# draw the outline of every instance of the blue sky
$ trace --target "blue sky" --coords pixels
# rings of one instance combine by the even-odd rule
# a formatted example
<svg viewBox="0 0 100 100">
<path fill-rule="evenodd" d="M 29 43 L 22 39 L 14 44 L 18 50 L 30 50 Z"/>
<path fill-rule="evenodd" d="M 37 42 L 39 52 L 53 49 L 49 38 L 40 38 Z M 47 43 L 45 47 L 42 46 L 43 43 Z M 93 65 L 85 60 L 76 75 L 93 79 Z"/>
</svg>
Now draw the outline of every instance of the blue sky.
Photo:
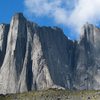
<svg viewBox="0 0 100 100">
<path fill-rule="evenodd" d="M 0 0 L 0 23 L 9 23 L 11 19 L 12 15 L 14 15 L 14 13 L 19 12 L 23 12 L 24 10 L 24 3 L 23 2 L 25 1 L 21 0 Z"/>
<path fill-rule="evenodd" d="M 43 17 L 38 16 L 38 17 L 27 13 L 25 8 L 26 8 L 24 4 L 24 0 L 1 0 L 0 3 L 0 14 L 1 12 L 0 17 L 0 23 L 10 23 L 12 17 L 15 13 L 19 12 L 23 12 L 25 16 L 26 17 L 30 20 L 35 22 L 39 24 L 40 25 L 45 26 L 43 25 L 50 26 L 57 26 L 62 28 L 65 34 L 73 39 L 76 38 L 73 34 L 70 34 L 70 30 L 66 27 L 63 25 L 58 24 L 54 22 L 53 18 L 52 18 L 45 16 L 41 16 Z"/>
<path fill-rule="evenodd" d="M 100 13 L 99 9 L 100 5 L 100 0 L 1 0 L 0 3 L 0 23 L 10 23 L 11 18 L 15 13 L 19 12 L 23 12 L 26 18 L 43 26 L 45 25 L 48 26 L 56 26 L 61 27 L 66 35 L 72 39 L 77 39 L 77 37 L 81 34 L 80 30 L 83 25 L 87 22 L 91 23 L 95 25 L 98 25 L 100 21 Z"/>
</svg>

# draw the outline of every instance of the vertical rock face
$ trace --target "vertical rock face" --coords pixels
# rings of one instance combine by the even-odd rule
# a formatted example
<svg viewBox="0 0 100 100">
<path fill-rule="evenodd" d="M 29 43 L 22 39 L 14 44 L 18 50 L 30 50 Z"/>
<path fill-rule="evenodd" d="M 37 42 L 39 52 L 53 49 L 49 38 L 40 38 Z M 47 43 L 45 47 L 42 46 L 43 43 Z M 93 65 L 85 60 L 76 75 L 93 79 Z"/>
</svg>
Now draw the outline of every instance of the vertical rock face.
<svg viewBox="0 0 100 100">
<path fill-rule="evenodd" d="M 1 67 L 3 62 L 6 50 L 7 42 L 8 33 L 9 29 L 9 25 L 3 24 L 1 24 L 0 27 L 0 67 Z"/>
<path fill-rule="evenodd" d="M 72 88 L 71 77 L 72 77 L 71 72 L 71 62 L 73 47 L 73 42 L 69 40 L 65 36 L 62 31 L 62 30 L 56 27 L 53 28 L 49 27 L 41 27 L 34 23 L 27 21 L 21 13 L 19 13 L 14 16 L 13 17 L 10 26 L 8 34 L 4 32 L 3 31 L 0 35 L 5 34 L 7 34 L 5 38 L 6 38 L 5 42 L 8 42 L 4 44 L 7 45 L 5 49 L 5 57 L 0 70 L 0 93 L 12 93 L 28 91 L 34 90 L 38 90 L 57 87 L 58 88 L 63 87 L 68 88 Z"/>
<path fill-rule="evenodd" d="M 59 86 L 65 87 L 66 88 L 70 88 L 68 89 L 72 88 L 72 82 L 71 84 L 72 78 L 71 69 L 72 65 L 71 63 L 73 62 L 71 62 L 73 50 L 73 42 L 69 40 L 67 39 L 69 38 L 66 38 L 61 29 L 55 27 L 54 29 L 53 29 L 49 27 L 43 27 L 38 29 L 39 33 L 38 31 L 40 39 L 41 42 L 44 55 L 45 58 L 47 63 L 50 75 L 54 83 L 55 84 Z"/>
<path fill-rule="evenodd" d="M 75 76 L 75 81 L 76 83 L 74 84 L 77 89 L 100 89 L 100 77 L 99 79 L 100 75 L 100 44 L 99 46 L 100 42 L 100 37 L 99 39 L 100 33 L 100 29 L 97 28 L 90 24 L 87 24 L 83 26 L 82 31 L 83 32 L 81 38 L 81 39 L 77 47 L 77 51 L 76 53 L 77 59 L 76 63 L 77 61 Z"/>
<path fill-rule="evenodd" d="M 88 24 L 84 25 L 82 29 L 82 35 L 80 39 L 80 41 L 74 41 L 74 42 L 70 40 L 64 35 L 62 30 L 60 28 L 54 27 L 41 27 L 39 26 L 35 23 L 28 21 L 21 13 L 17 13 L 19 14 L 14 15 L 11 21 L 10 25 L 1 24 L 0 27 L 0 94 L 11 93 L 15 93 L 34 90 L 39 90 L 51 88 L 55 88 L 76 89 L 100 89 L 100 77 L 99 79 L 100 73 L 100 37 L 99 39 L 100 30 L 92 25 Z"/>
</svg>

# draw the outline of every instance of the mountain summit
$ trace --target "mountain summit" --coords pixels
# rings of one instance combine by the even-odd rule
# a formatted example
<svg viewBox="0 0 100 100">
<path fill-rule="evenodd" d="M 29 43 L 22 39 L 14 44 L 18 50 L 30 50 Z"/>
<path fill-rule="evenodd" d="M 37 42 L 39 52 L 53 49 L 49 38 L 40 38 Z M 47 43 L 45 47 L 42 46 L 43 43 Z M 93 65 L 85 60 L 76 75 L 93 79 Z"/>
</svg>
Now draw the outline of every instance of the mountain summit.
<svg viewBox="0 0 100 100">
<path fill-rule="evenodd" d="M 34 90 L 41 90 L 51 88 L 58 88 L 73 89 L 77 89 L 81 90 L 86 89 L 93 89 L 97 90 L 100 89 L 100 36 L 100 29 L 95 27 L 95 26 L 88 24 L 84 25 L 82 29 L 82 35 L 79 41 L 74 42 L 70 40 L 66 37 L 61 29 L 57 27 L 48 27 L 44 26 L 42 27 L 35 23 L 29 21 L 24 17 L 22 13 L 18 13 L 13 16 L 10 25 L 2 24 L 0 26 L 0 92 L 1 94 L 12 93 L 16 93 Z"/>
</svg>

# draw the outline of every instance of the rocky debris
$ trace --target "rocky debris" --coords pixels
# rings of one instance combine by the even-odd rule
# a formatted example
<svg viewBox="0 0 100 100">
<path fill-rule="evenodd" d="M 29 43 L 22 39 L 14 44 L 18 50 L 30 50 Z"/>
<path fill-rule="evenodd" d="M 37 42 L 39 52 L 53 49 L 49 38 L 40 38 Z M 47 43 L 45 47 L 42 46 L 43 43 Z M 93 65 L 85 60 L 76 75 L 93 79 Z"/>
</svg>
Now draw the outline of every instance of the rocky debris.
<svg viewBox="0 0 100 100">
<path fill-rule="evenodd" d="M 22 93 L 10 94 L 3 95 L 2 93 L 0 96 L 0 100 L 100 100 L 100 91 L 93 91 L 95 90 L 91 91 L 93 90 L 89 91 L 91 90 L 87 91 L 89 90 L 81 91 L 75 91 L 56 89 L 50 89 L 48 90 L 34 91 Z"/>
</svg>

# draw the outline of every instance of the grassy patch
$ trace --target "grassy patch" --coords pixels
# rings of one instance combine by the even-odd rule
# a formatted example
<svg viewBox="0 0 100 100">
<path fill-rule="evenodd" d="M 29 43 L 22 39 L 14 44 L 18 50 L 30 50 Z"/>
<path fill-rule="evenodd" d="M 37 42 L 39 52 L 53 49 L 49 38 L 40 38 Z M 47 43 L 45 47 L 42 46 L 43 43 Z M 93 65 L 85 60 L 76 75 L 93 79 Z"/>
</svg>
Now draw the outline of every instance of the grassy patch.
<svg viewBox="0 0 100 100">
<path fill-rule="evenodd" d="M 77 91 L 63 90 L 53 89 L 49 89 L 47 90 L 39 91 L 35 91 L 22 93 L 14 94 L 4 95 L 0 95 L 0 100 L 100 100 L 100 91 L 93 91 L 95 90 L 87 91 L 88 90 L 81 91 Z"/>
</svg>

